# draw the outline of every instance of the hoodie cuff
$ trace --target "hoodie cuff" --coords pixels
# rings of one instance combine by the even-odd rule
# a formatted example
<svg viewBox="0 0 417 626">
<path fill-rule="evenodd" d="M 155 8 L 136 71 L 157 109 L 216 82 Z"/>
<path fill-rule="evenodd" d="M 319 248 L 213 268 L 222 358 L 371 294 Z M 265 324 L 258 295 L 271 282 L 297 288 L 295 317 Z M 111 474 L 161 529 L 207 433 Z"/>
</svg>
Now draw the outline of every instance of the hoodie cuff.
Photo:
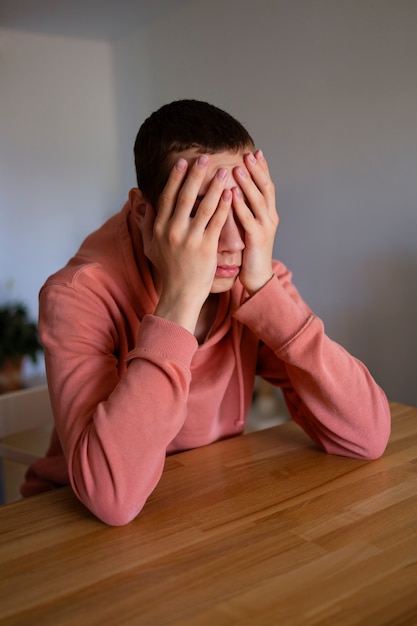
<svg viewBox="0 0 417 626">
<path fill-rule="evenodd" d="M 172 321 L 153 315 L 148 314 L 144 316 L 139 329 L 136 347 L 128 353 L 127 359 L 131 360 L 139 357 L 154 361 L 164 361 L 169 360 L 181 363 L 184 367 L 189 368 L 194 355 L 198 348 L 198 343 L 195 337 L 189 331 Z"/>
<path fill-rule="evenodd" d="M 234 316 L 237 320 L 245 325 L 263 342 L 276 352 L 283 350 L 290 343 L 298 337 L 314 318 L 310 311 L 299 306 L 290 296 L 275 274 L 261 289 L 248 299 L 235 311 Z"/>
</svg>

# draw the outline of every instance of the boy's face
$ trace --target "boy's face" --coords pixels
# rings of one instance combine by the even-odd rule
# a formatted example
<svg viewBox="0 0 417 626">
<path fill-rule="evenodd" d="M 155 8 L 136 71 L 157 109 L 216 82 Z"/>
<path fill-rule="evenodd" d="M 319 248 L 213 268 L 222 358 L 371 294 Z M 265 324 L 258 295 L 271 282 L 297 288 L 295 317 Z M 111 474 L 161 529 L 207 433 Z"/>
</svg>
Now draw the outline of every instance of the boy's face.
<svg viewBox="0 0 417 626">
<path fill-rule="evenodd" d="M 232 208 L 229 213 L 228 217 L 219 237 L 217 256 L 217 266 L 215 276 L 212 284 L 211 293 L 221 293 L 231 289 L 239 274 L 242 262 L 242 254 L 245 247 L 244 232 Z M 233 169 L 238 166 L 245 168 L 243 157 L 244 152 L 227 151 L 219 153 L 210 154 L 208 167 L 206 176 L 201 186 L 196 205 L 205 194 L 209 185 L 219 168 L 225 168 L 230 172 L 225 187 L 229 189 L 238 186 L 233 176 Z M 194 149 L 172 154 L 169 165 L 173 166 L 179 157 L 185 158 L 191 166 L 201 153 Z"/>
</svg>

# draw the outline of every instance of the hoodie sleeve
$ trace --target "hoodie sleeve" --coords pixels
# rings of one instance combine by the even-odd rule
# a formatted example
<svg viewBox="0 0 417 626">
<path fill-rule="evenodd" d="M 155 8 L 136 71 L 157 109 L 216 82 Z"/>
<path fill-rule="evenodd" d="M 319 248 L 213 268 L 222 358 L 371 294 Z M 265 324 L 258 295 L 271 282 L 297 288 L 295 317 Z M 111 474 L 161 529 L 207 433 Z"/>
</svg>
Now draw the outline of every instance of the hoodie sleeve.
<svg viewBox="0 0 417 626">
<path fill-rule="evenodd" d="M 249 327 L 261 342 L 259 354 L 258 373 L 269 381 L 282 387 L 286 403 L 293 418 L 318 445 L 329 453 L 371 459 L 379 457 L 385 449 L 389 438 L 391 421 L 388 401 L 384 393 L 374 380 L 365 366 L 325 334 L 323 322 L 315 316 L 302 299 L 291 281 L 291 273 L 282 264 L 276 263 L 274 267 L 275 275 L 261 290 L 241 305 L 235 313 L 237 320 Z"/>
<path fill-rule="evenodd" d="M 127 356 L 126 370 L 121 377 L 118 367 L 119 335 L 115 315 L 108 301 L 92 292 L 100 282 L 85 276 L 83 289 L 66 284 L 50 283 L 41 290 L 39 331 L 44 346 L 49 388 L 56 427 L 66 460 L 71 484 L 78 498 L 101 520 L 111 525 L 126 524 L 138 515 L 160 478 L 164 465 L 167 446 L 184 424 L 191 375 L 190 364 L 198 344 L 192 334 L 172 322 L 147 314 L 140 323 L 134 348 Z M 84 285 L 89 279 L 92 285 L 88 290 Z"/>
</svg>

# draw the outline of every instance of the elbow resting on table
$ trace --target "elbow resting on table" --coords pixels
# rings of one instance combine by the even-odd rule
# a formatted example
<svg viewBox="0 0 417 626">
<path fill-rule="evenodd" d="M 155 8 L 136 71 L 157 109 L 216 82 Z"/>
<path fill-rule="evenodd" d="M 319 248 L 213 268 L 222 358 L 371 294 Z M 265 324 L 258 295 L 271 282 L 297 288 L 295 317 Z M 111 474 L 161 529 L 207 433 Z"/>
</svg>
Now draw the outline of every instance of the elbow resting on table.
<svg viewBox="0 0 417 626">
<path fill-rule="evenodd" d="M 117 491 L 108 484 L 97 487 L 97 485 L 87 490 L 85 484 L 81 486 L 77 486 L 76 481 L 72 480 L 72 487 L 77 497 L 91 513 L 104 523 L 110 526 L 123 526 L 128 524 L 136 518 L 142 510 L 147 499 L 144 495 L 140 498 L 125 490 L 121 490 Z"/>
<path fill-rule="evenodd" d="M 110 515 L 101 516 L 99 519 L 104 523 L 110 526 L 124 526 L 129 524 L 139 515 L 140 511 L 136 513 L 132 514 L 127 513 L 123 511 L 118 511 L 116 512 L 112 511 Z"/>
<path fill-rule="evenodd" d="M 382 456 L 385 451 L 388 441 L 388 437 L 387 440 L 383 440 L 372 442 L 370 442 L 368 446 L 364 449 L 362 455 L 361 453 L 359 458 L 370 461 L 372 460 L 376 460 Z"/>
<path fill-rule="evenodd" d="M 378 433 L 378 437 L 377 437 L 370 443 L 366 452 L 366 457 L 370 460 L 375 460 L 379 458 L 383 455 L 385 451 L 390 437 L 391 431 L 391 423 L 389 422 L 386 427 L 383 431 Z"/>
<path fill-rule="evenodd" d="M 379 395 L 374 399 L 373 408 L 368 409 L 368 411 L 363 413 L 362 418 L 358 423 L 359 428 L 358 435 L 352 440 L 351 453 L 348 455 L 365 460 L 375 460 L 381 457 L 385 451 L 391 434 L 391 414 L 389 402 L 384 392 L 379 388 Z"/>
<path fill-rule="evenodd" d="M 373 430 L 368 436 L 367 445 L 364 452 L 364 458 L 371 460 L 375 460 L 381 457 L 385 451 L 391 434 L 391 413 L 388 401 L 384 396 L 385 400 L 384 405 L 380 410 L 379 419 L 376 420 Z"/>
<path fill-rule="evenodd" d="M 93 503 L 84 501 L 84 505 L 101 521 L 108 526 L 125 526 L 134 520 L 140 513 L 144 505 L 144 503 L 140 508 L 136 507 L 133 509 L 127 505 L 117 504 L 113 506 L 108 504 Z"/>
<path fill-rule="evenodd" d="M 347 456 L 364 460 L 376 460 L 384 454 L 388 443 L 391 431 L 391 424 L 390 413 L 387 419 L 382 420 L 375 424 L 374 428 L 370 428 L 357 439 L 346 446 L 346 452 L 342 451 L 341 454 Z"/>
<path fill-rule="evenodd" d="M 370 420 L 363 417 L 363 420 L 358 422 L 356 427 L 351 427 L 347 430 L 342 430 L 331 432 L 318 429 L 314 431 L 305 429 L 315 441 L 326 453 L 331 454 L 364 460 L 375 460 L 381 457 L 384 453 L 390 437 L 391 431 L 391 416 L 388 402 L 386 409 L 381 411 L 377 417 Z"/>
</svg>

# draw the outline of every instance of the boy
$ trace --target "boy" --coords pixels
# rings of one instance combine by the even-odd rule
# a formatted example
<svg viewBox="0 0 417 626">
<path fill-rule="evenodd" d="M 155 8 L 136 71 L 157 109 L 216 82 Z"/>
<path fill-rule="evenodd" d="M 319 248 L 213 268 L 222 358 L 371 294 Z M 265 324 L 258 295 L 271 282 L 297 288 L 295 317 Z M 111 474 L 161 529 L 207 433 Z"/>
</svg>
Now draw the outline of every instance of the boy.
<svg viewBox="0 0 417 626">
<path fill-rule="evenodd" d="M 131 190 L 125 207 L 85 240 L 68 265 L 47 280 L 40 293 L 40 334 L 45 350 L 48 382 L 56 426 L 46 458 L 35 462 L 28 471 L 22 490 L 23 496 L 70 483 L 80 500 L 98 517 L 110 525 L 124 525 L 136 517 L 161 477 L 166 455 L 243 433 L 256 373 L 282 389 L 292 417 L 322 449 L 330 453 L 370 459 L 382 455 L 390 433 L 390 414 L 386 398 L 365 367 L 325 335 L 321 320 L 314 316 L 291 283 L 291 274 L 281 262 L 271 260 L 278 220 L 274 188 L 265 158 L 242 125 L 222 110 L 201 101 L 183 100 L 162 107 L 147 119 L 139 131 L 134 148 L 138 188 Z"/>
</svg>

